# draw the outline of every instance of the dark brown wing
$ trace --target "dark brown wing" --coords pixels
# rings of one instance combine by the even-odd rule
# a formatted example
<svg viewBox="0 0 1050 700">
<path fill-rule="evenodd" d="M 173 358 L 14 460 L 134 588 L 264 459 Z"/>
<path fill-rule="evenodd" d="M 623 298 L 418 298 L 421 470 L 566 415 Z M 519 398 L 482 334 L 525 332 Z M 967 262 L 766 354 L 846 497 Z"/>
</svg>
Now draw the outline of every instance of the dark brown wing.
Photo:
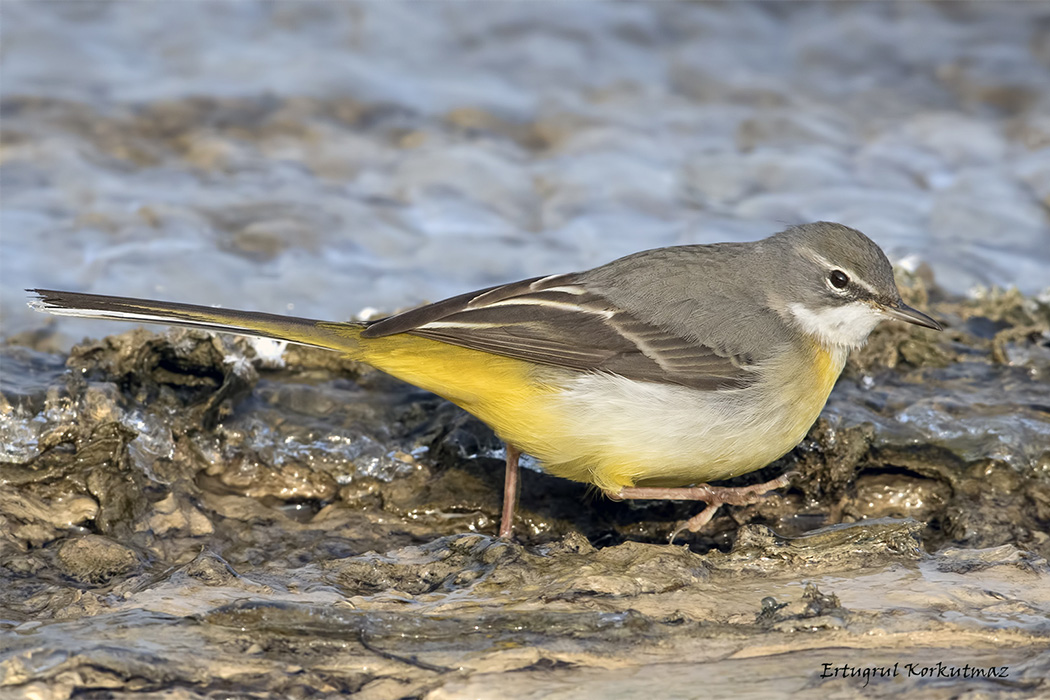
<svg viewBox="0 0 1050 700">
<path fill-rule="evenodd" d="M 743 359 L 725 355 L 613 307 L 606 299 L 576 282 L 574 275 L 553 275 L 485 289 L 412 310 L 369 324 L 361 336 L 366 338 L 408 333 L 478 350 L 552 366 L 585 371 L 605 371 L 638 380 L 677 384 L 708 390 L 741 388 L 758 379 L 753 368 Z"/>
</svg>

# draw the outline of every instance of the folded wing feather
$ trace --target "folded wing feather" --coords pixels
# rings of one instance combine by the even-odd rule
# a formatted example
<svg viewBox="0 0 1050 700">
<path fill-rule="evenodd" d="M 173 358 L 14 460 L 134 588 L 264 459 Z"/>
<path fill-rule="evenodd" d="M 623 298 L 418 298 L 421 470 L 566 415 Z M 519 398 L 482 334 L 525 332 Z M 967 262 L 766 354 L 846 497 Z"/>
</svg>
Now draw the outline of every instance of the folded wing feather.
<svg viewBox="0 0 1050 700">
<path fill-rule="evenodd" d="M 744 358 L 728 356 L 612 306 L 605 298 L 578 283 L 573 275 L 554 275 L 493 287 L 401 313 L 373 323 L 361 334 L 365 338 L 407 333 L 465 347 L 552 366 L 583 371 L 611 372 L 636 380 L 678 384 L 705 390 L 741 389 L 758 379 L 755 370 Z"/>
</svg>

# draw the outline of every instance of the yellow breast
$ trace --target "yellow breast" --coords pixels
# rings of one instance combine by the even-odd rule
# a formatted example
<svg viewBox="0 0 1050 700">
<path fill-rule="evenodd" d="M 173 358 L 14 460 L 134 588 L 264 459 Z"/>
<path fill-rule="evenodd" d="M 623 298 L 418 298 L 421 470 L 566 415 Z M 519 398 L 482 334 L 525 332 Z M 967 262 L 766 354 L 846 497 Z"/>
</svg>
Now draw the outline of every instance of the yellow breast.
<svg viewBox="0 0 1050 700">
<path fill-rule="evenodd" d="M 798 374 L 791 378 L 785 373 L 782 389 L 787 400 L 786 412 L 789 417 L 785 422 L 783 433 L 785 439 L 781 446 L 783 450 L 775 459 L 794 448 L 805 436 L 821 412 L 843 368 L 849 351 L 841 348 L 830 351 L 820 344 L 815 343 L 806 352 L 802 353 L 799 363 Z"/>
</svg>

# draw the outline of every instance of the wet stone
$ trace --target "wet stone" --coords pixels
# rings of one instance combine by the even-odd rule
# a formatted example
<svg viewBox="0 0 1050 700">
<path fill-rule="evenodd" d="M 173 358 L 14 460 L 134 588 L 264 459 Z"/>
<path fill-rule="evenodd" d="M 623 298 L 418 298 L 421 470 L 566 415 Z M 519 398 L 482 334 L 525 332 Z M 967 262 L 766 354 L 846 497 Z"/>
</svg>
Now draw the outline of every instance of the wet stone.
<svg viewBox="0 0 1050 700">
<path fill-rule="evenodd" d="M 65 574 L 80 583 L 97 584 L 105 582 L 115 576 L 125 575 L 135 569 L 139 562 L 139 558 L 133 550 L 108 538 L 95 535 L 88 535 L 67 540 L 58 549 L 57 558 Z"/>
<path fill-rule="evenodd" d="M 820 629 L 835 629 L 845 627 L 850 612 L 842 607 L 838 597 L 833 594 L 824 594 L 814 584 L 806 584 L 802 595 L 799 599 L 779 604 L 775 598 L 770 597 L 762 600 L 762 610 L 756 618 L 756 624 L 780 632 L 813 631 Z"/>
<path fill-rule="evenodd" d="M 221 557 L 212 552 L 203 552 L 182 568 L 183 573 L 205 584 L 214 586 L 227 585 L 236 580 L 238 576 L 237 572 Z"/>
<path fill-rule="evenodd" d="M 843 523 L 811 531 L 797 537 L 782 537 L 762 526 L 752 525 L 742 530 L 731 554 L 738 557 L 743 555 L 756 556 L 761 559 L 773 557 L 804 561 L 808 567 L 843 566 L 861 567 L 876 563 L 882 558 L 898 560 L 919 558 L 922 552 L 921 541 L 922 523 L 909 519 L 884 518 L 851 523 Z"/>
</svg>

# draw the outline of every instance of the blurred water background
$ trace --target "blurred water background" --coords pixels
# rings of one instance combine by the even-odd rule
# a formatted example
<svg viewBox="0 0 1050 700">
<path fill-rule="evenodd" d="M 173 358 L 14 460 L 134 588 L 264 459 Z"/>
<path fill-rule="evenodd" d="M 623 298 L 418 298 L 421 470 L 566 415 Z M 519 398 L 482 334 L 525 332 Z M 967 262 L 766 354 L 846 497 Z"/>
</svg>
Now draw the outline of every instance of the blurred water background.
<svg viewBox="0 0 1050 700">
<path fill-rule="evenodd" d="M 1046 2 L 695 3 L 267 2 L 22 2 L 4 0 L 0 43 L 3 147 L 0 168 L 0 278 L 4 337 L 45 324 L 25 306 L 24 287 L 50 287 L 178 300 L 337 319 L 371 308 L 388 311 L 513 278 L 585 268 L 645 247 L 760 238 L 789 224 L 825 218 L 858 227 L 876 239 L 896 262 L 928 263 L 941 286 L 962 294 L 979 285 L 1014 285 L 1031 294 L 1050 285 L 1050 9 Z M 57 345 L 122 328 L 62 320 Z"/>
</svg>

